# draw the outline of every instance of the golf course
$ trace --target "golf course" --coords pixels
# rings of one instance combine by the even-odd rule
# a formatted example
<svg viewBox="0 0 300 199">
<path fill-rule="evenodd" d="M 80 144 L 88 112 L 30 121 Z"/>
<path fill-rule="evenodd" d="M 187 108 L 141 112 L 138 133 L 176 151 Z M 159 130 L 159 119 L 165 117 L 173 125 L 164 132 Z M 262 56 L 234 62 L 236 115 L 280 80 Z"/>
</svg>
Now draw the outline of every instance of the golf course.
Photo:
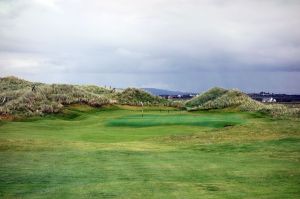
<svg viewBox="0 0 300 199">
<path fill-rule="evenodd" d="M 0 199 L 300 199 L 300 0 L 99 0 L 0 0 Z"/>
<path fill-rule="evenodd" d="M 273 198 L 300 198 L 300 124 L 298 120 L 291 118 L 275 119 L 264 114 L 229 110 L 193 111 L 189 112 L 171 107 L 147 106 L 143 107 L 123 105 L 113 105 L 97 108 L 81 104 L 74 104 L 65 107 L 60 113 L 41 116 L 36 116 L 10 121 L 9 119 L 0 121 L 0 198 L 154 198 Z"/>
</svg>

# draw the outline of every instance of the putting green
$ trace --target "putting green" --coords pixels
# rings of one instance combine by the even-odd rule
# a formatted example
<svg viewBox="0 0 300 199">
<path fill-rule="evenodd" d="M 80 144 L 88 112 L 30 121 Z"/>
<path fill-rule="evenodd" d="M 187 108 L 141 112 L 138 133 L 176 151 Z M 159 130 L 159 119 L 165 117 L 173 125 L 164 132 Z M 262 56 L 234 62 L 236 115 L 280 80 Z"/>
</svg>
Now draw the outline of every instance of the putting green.
<svg viewBox="0 0 300 199">
<path fill-rule="evenodd" d="M 116 126 L 120 127 L 124 126 L 131 127 L 147 127 L 156 126 L 179 125 L 196 126 L 213 127 L 218 128 L 228 126 L 232 126 L 243 123 L 246 121 L 237 115 L 221 114 L 200 115 L 182 114 L 144 114 L 146 115 L 138 114 L 134 115 L 129 115 L 110 120 L 107 123 L 108 126 Z"/>
</svg>

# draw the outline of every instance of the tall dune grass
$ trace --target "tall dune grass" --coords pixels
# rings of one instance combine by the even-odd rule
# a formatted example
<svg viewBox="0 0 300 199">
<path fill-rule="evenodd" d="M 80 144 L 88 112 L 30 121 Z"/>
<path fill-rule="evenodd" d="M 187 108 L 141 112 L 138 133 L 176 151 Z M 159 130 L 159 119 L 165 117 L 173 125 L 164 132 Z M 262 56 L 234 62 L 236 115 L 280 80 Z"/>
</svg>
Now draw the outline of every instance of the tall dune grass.
<svg viewBox="0 0 300 199">
<path fill-rule="evenodd" d="M 156 96 L 154 96 L 142 90 L 134 88 L 127 88 L 122 92 L 117 94 L 117 99 L 120 104 L 127 105 L 141 105 L 141 101 L 144 105 L 171 105 L 171 103 L 167 100 L 163 98 Z"/>
<path fill-rule="evenodd" d="M 160 98 L 138 89 L 130 88 L 126 89 L 122 92 L 118 92 L 113 89 L 107 89 L 102 87 L 90 85 L 79 85 L 57 84 L 50 84 L 34 83 L 13 77 L 8 77 L 4 78 L 0 78 L 0 114 L 27 115 L 42 115 L 48 113 L 55 113 L 60 112 L 65 105 L 78 103 L 85 104 L 95 107 L 100 107 L 104 105 L 111 104 L 141 105 L 141 101 L 146 105 L 166 105 L 164 106 L 172 105 L 172 103 L 165 99 Z"/>
<path fill-rule="evenodd" d="M 222 109 L 229 108 L 234 109 L 239 111 L 243 111 L 258 112 L 276 117 L 299 117 L 300 113 L 300 108 L 290 108 L 284 105 L 278 104 L 264 104 L 260 102 L 254 100 L 244 93 L 240 91 L 236 90 L 227 90 L 220 88 L 214 88 L 192 99 L 186 103 L 186 108 L 191 111 L 196 110 L 201 110 Z"/>
</svg>

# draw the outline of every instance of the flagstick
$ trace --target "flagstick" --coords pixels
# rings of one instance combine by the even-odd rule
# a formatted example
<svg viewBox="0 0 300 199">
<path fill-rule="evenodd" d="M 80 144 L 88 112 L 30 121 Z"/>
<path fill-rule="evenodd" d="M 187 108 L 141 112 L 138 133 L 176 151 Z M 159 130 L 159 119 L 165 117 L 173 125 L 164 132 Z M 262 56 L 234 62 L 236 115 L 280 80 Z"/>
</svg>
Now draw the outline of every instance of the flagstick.
<svg viewBox="0 0 300 199">
<path fill-rule="evenodd" d="M 143 117 L 143 102 L 141 102 L 142 108 L 142 119 Z"/>
</svg>

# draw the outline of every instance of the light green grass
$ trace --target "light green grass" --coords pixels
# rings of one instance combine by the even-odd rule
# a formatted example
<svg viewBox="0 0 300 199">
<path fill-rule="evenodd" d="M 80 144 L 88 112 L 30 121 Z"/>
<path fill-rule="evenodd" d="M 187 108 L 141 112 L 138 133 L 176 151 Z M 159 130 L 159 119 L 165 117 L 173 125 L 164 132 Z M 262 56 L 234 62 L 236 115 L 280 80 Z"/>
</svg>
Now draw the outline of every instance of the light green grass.
<svg viewBox="0 0 300 199">
<path fill-rule="evenodd" d="M 299 198 L 300 172 L 300 125 L 298 120 L 276 120 L 250 113 L 196 112 L 190 113 L 179 111 L 164 109 L 145 108 L 143 119 L 139 108 L 122 109 L 115 107 L 100 109 L 95 109 L 84 106 L 75 106 L 67 109 L 64 114 L 13 122 L 0 122 L 0 198 Z"/>
</svg>

